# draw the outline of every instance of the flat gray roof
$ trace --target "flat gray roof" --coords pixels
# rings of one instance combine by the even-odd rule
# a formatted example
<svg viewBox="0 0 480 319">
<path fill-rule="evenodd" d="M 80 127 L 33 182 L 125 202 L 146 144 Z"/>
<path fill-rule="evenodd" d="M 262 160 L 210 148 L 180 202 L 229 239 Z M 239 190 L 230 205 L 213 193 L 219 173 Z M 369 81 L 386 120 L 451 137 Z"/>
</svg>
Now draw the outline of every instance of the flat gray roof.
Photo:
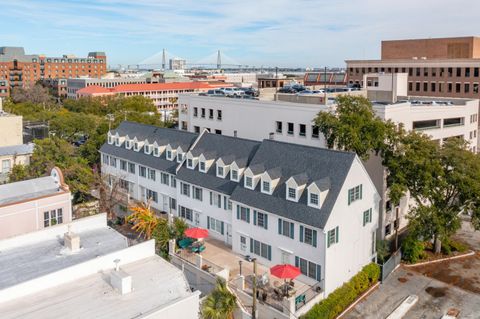
<svg viewBox="0 0 480 319">
<path fill-rule="evenodd" d="M 18 244 L 0 246 L 0 290 L 60 270 L 115 251 L 123 249 L 128 247 L 127 239 L 119 233 L 107 226 L 102 227 L 94 226 L 92 227 L 74 228 L 74 232 L 80 236 L 81 250 L 75 253 L 71 253 L 63 244 L 63 231 L 66 225 L 59 225 L 48 229 L 34 233 L 8 239 L 12 242 L 23 243 L 22 245 Z"/>
<path fill-rule="evenodd" d="M 108 284 L 111 270 L 94 274 L 76 281 L 11 301 L 0 304 L 1 319 L 11 319 L 15 318 L 32 319 L 69 318 L 94 318 L 98 319 L 111 318 L 139 318 L 165 307 L 175 301 L 193 295 L 181 271 L 158 256 L 153 256 L 122 266 L 121 269 L 132 276 L 132 283 L 133 291 L 122 296 Z"/>
<path fill-rule="evenodd" d="M 62 191 L 59 184 L 53 176 L 48 176 L 17 182 L 0 185 L 0 205 L 3 205 L 20 201 L 36 198 L 42 196 L 58 193 Z"/>
</svg>

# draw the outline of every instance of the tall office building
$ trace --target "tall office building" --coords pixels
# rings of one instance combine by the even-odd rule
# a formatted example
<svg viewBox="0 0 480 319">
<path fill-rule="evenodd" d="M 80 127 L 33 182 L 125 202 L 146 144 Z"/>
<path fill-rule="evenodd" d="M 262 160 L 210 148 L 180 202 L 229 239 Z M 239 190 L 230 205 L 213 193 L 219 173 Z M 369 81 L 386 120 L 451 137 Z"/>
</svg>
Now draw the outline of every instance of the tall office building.
<svg viewBox="0 0 480 319">
<path fill-rule="evenodd" d="M 348 81 L 350 85 L 356 84 L 364 86 L 363 75 L 371 73 L 408 73 L 408 95 L 442 97 L 473 98 L 479 98 L 480 68 L 480 37 L 468 37 L 427 39 L 381 41 L 381 60 L 346 60 Z"/>
<path fill-rule="evenodd" d="M 82 76 L 95 77 L 100 77 L 106 73 L 106 54 L 103 52 L 90 52 L 86 58 L 79 58 L 72 55 L 64 55 L 60 57 L 47 57 L 43 55 L 26 55 L 23 47 L 0 47 L 0 97 L 9 95 L 12 89 L 16 87 L 27 87 L 33 85 L 39 80 L 59 79 L 74 78 Z"/>
</svg>

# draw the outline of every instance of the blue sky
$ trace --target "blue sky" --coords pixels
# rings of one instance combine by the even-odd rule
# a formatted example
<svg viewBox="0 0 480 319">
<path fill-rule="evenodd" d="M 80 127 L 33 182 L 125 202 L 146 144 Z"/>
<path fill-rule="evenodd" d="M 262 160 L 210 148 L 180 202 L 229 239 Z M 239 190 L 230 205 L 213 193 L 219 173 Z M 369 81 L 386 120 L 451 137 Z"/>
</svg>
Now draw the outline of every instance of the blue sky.
<svg viewBox="0 0 480 319">
<path fill-rule="evenodd" d="M 185 58 L 192 63 L 215 63 L 215 50 L 220 49 L 225 53 L 227 62 L 246 65 L 291 66 L 318 67 L 325 66 L 344 66 L 344 59 L 378 58 L 380 54 L 380 40 L 387 39 L 476 35 L 480 27 L 477 16 L 480 9 L 480 1 L 472 0 L 362 0 L 126 0 L 0 0 L 0 46 L 23 46 L 28 53 L 40 53 L 50 55 L 71 54 L 84 57 L 89 51 L 106 51 L 109 65 L 161 61 L 161 51 L 163 47 L 173 55 Z"/>
</svg>

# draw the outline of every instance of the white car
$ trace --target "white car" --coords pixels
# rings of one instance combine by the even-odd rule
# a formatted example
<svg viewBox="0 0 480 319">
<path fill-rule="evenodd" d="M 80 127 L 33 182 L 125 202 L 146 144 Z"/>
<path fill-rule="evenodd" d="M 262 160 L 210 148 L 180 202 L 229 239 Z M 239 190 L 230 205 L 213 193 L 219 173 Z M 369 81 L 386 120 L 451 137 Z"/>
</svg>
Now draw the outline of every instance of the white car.
<svg viewBox="0 0 480 319">
<path fill-rule="evenodd" d="M 218 90 L 223 91 L 226 96 L 242 96 L 246 93 L 245 92 L 237 88 L 229 87 L 227 88 L 221 88 Z"/>
</svg>

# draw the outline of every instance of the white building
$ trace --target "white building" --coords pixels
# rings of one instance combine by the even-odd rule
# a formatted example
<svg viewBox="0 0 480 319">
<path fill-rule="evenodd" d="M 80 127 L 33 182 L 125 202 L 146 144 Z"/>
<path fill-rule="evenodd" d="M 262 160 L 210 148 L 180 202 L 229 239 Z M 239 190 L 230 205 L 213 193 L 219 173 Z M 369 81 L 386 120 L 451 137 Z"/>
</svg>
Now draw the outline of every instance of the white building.
<svg viewBox="0 0 480 319">
<path fill-rule="evenodd" d="M 198 318 L 200 292 L 192 292 L 182 272 L 155 254 L 155 245 L 153 239 L 130 247 L 126 238 L 107 226 L 105 213 L 75 221 L 68 225 L 57 225 L 44 230 L 0 241 L 0 249 L 2 253 L 0 257 L 0 311 L 2 319 L 24 318 L 29 319 L 66 318 L 160 318 L 164 319 L 185 318 Z"/>
<path fill-rule="evenodd" d="M 67 97 L 70 99 L 77 99 L 77 91 L 86 87 L 93 86 L 97 86 L 107 88 L 113 88 L 119 85 L 128 84 L 138 84 L 151 83 L 153 79 L 145 77 L 115 77 L 111 78 L 71 78 L 67 79 Z"/>
<path fill-rule="evenodd" d="M 118 128 L 110 132 L 108 142 L 101 148 L 102 160 L 102 173 L 122 180 L 120 185 L 127 185 L 133 199 L 144 201 L 150 198 L 154 207 L 164 210 L 184 219 L 191 225 L 210 229 L 210 236 L 223 241 L 239 254 L 257 257 L 262 264 L 269 266 L 281 263 L 296 264 L 302 271 L 302 279 L 306 282 L 320 282 L 326 295 L 349 279 L 365 265 L 375 259 L 375 235 L 377 227 L 379 202 L 380 198 L 362 163 L 355 154 L 269 140 L 261 142 L 212 134 L 205 131 L 198 136 L 191 133 L 139 124 L 123 122 Z M 188 147 L 178 144 L 180 139 L 189 143 Z"/>
<path fill-rule="evenodd" d="M 179 128 L 198 133 L 205 129 L 213 133 L 251 139 L 259 141 L 268 138 L 286 142 L 325 148 L 324 138 L 313 122 L 318 113 L 333 110 L 335 105 L 291 103 L 287 102 L 237 99 L 191 95 L 179 95 Z M 368 96 L 374 100 L 373 107 L 377 115 L 383 119 L 403 124 L 406 129 L 414 129 L 428 135 L 440 143 L 451 137 L 463 137 L 469 144 L 472 151 L 477 153 L 479 145 L 478 126 L 479 101 L 474 99 L 433 98 L 401 96 L 405 94 L 402 74 L 396 74 L 392 81 L 392 75 L 374 74 L 368 76 Z M 386 195 L 386 186 L 383 169 L 380 159 L 373 157 L 368 162 L 364 163 L 382 198 L 380 209 L 379 231 L 378 236 L 382 238 L 392 236 L 397 222 L 400 230 L 408 224 L 406 217 L 409 203 L 408 198 L 404 198 L 398 207 L 392 207 Z"/>
</svg>

